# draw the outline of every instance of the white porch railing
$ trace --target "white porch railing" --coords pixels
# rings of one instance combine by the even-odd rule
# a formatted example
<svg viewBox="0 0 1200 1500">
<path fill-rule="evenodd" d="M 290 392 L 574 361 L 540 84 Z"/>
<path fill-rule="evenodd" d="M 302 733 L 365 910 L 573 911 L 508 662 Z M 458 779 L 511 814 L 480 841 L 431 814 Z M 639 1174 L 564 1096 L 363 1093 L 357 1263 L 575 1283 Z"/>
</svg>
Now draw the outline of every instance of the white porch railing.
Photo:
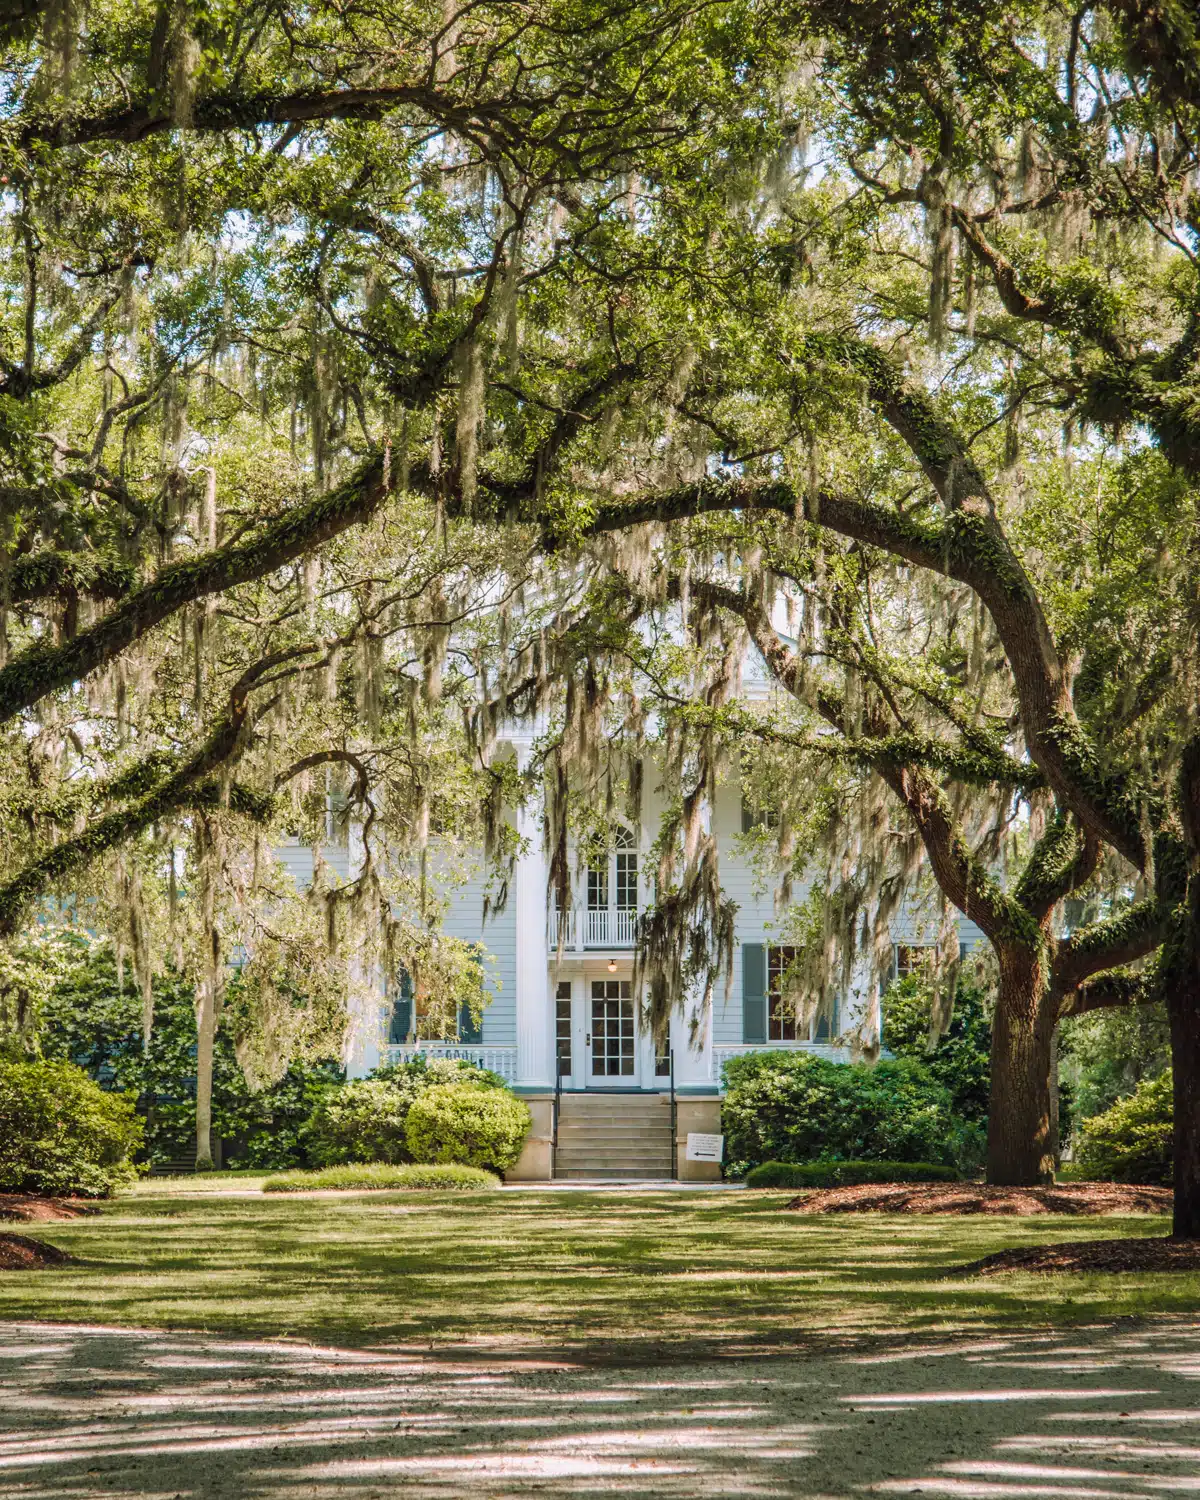
<svg viewBox="0 0 1200 1500">
<path fill-rule="evenodd" d="M 550 913 L 548 939 L 552 951 L 557 949 L 560 942 L 565 951 L 581 951 L 599 949 L 634 948 L 638 913 L 633 909 L 611 907 L 593 908 L 575 907 L 565 912 L 555 909 Z"/>
<path fill-rule="evenodd" d="M 850 1048 L 823 1042 L 768 1042 L 760 1044 L 713 1045 L 712 1049 L 711 1080 L 719 1085 L 723 1082 L 722 1072 L 724 1064 L 732 1058 L 765 1051 L 798 1051 L 810 1053 L 833 1061 L 842 1062 L 850 1060 Z"/>
<path fill-rule="evenodd" d="M 516 1047 L 429 1041 L 380 1047 L 380 1065 L 397 1065 L 411 1061 L 420 1056 L 430 1059 L 436 1058 L 465 1061 L 490 1070 L 498 1074 L 511 1084 L 516 1081 Z"/>
<path fill-rule="evenodd" d="M 634 943 L 637 914 L 636 910 L 611 907 L 586 910 L 586 924 L 585 947 L 632 947 Z"/>
</svg>

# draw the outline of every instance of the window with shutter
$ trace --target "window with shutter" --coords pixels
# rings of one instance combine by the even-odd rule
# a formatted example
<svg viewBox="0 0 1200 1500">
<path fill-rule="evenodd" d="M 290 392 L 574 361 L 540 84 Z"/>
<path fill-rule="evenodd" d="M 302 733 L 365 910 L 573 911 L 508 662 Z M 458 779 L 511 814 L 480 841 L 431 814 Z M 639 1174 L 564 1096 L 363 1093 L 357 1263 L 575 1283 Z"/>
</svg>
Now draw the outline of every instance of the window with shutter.
<svg viewBox="0 0 1200 1500">
<path fill-rule="evenodd" d="M 744 944 L 742 951 L 743 975 L 743 1012 L 742 1039 L 744 1044 L 764 1044 L 767 1040 L 766 1009 L 766 953 L 764 944 Z"/>
<path fill-rule="evenodd" d="M 392 1006 L 388 1034 L 389 1045 L 402 1045 L 410 1040 L 413 1027 L 413 1012 L 411 979 L 407 972 L 402 972 L 392 994 Z"/>
<path fill-rule="evenodd" d="M 482 1042 L 482 1017 L 475 1018 L 468 1003 L 462 1002 L 459 1008 L 457 1041 L 466 1044 L 478 1044 Z M 479 966 L 482 961 L 476 952 L 472 957 L 472 961 Z"/>
</svg>

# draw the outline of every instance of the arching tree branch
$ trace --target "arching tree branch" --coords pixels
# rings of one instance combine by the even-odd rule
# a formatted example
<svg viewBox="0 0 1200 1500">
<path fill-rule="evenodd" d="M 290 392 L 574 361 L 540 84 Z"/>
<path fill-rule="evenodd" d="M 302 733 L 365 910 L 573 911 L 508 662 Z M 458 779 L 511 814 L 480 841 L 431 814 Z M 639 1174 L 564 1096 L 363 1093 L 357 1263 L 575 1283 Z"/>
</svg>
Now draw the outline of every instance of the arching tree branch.
<svg viewBox="0 0 1200 1500">
<path fill-rule="evenodd" d="M 73 684 L 120 654 L 183 605 L 267 575 L 349 528 L 368 519 L 383 501 L 389 486 L 382 456 L 377 454 L 364 463 L 353 477 L 337 489 L 303 506 L 291 509 L 248 539 L 163 568 L 152 581 L 127 596 L 112 612 L 62 646 L 36 644 L 18 655 L 0 673 L 0 722 L 7 721 L 45 695 Z"/>
</svg>

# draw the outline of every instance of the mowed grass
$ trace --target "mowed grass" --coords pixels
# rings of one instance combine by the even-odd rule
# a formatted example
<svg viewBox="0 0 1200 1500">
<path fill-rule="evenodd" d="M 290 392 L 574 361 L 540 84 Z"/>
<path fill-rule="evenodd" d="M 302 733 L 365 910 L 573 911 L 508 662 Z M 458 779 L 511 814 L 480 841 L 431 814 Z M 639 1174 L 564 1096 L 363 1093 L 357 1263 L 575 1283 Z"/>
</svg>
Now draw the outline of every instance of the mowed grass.
<svg viewBox="0 0 1200 1500">
<path fill-rule="evenodd" d="M 1169 1226 L 1160 1219 L 814 1216 L 784 1212 L 786 1193 L 579 1192 L 377 1193 L 310 1198 L 220 1197 L 150 1184 L 85 1219 L 26 1227 L 82 1261 L 53 1271 L 0 1273 L 0 1317 L 209 1330 L 363 1345 L 387 1341 L 412 1346 L 476 1343 L 492 1349 L 575 1348 L 616 1355 L 637 1349 L 697 1353 L 822 1344 L 831 1338 L 1047 1326 L 1151 1312 L 1193 1312 L 1200 1301 L 1200 1275 L 962 1277 L 952 1269 L 1004 1247 L 1076 1239 L 1164 1234 Z"/>
</svg>

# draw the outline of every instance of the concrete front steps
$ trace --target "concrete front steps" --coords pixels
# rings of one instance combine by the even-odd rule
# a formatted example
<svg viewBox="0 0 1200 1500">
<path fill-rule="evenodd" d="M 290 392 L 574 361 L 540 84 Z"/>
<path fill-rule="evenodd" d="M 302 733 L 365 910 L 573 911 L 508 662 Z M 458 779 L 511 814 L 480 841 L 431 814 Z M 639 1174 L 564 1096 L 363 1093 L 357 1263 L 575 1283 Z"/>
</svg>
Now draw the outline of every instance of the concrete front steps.
<svg viewBox="0 0 1200 1500">
<path fill-rule="evenodd" d="M 596 1091 L 561 1094 L 554 1176 L 559 1179 L 669 1180 L 673 1175 L 673 1150 L 670 1094 Z"/>
</svg>

